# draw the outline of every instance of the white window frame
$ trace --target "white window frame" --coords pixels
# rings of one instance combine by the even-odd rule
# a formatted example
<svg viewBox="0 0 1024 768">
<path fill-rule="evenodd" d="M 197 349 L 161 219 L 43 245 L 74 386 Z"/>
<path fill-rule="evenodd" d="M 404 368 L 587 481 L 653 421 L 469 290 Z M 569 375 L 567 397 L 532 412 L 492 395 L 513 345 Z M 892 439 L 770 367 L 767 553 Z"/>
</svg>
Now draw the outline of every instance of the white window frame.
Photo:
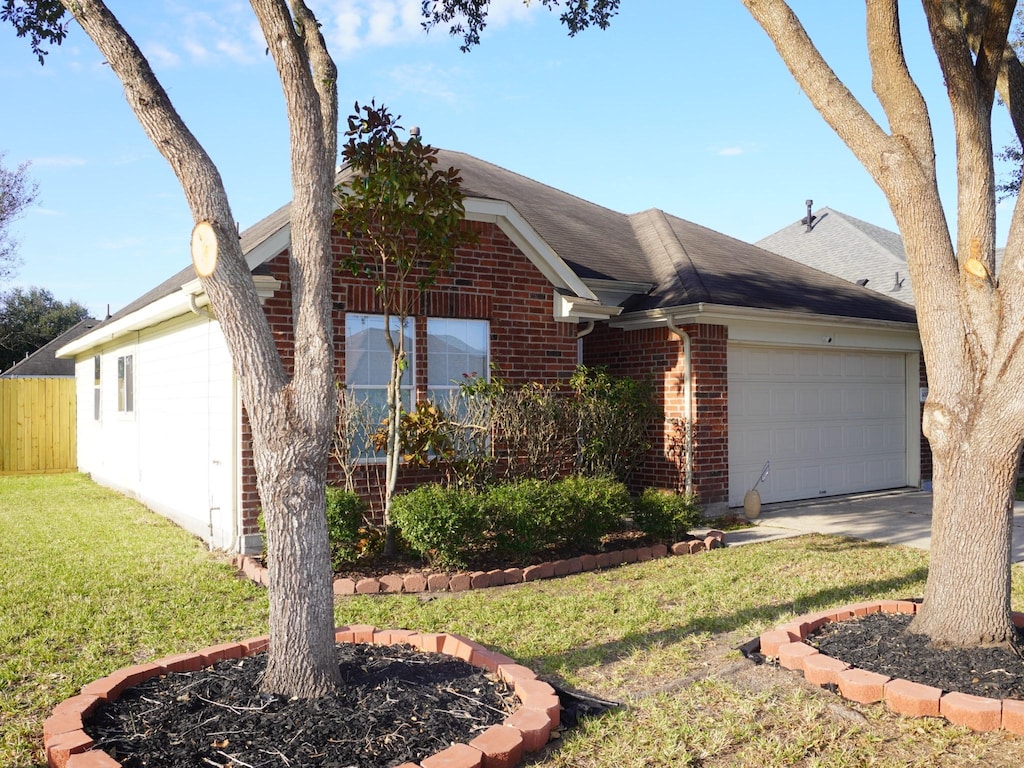
<svg viewBox="0 0 1024 768">
<path fill-rule="evenodd" d="M 133 417 L 135 413 L 135 376 L 134 353 L 126 353 L 117 357 L 117 405 L 118 413 L 124 417 Z"/>
<path fill-rule="evenodd" d="M 96 423 L 102 420 L 102 356 L 98 354 L 93 357 L 94 382 L 93 389 L 93 419 Z"/>
</svg>

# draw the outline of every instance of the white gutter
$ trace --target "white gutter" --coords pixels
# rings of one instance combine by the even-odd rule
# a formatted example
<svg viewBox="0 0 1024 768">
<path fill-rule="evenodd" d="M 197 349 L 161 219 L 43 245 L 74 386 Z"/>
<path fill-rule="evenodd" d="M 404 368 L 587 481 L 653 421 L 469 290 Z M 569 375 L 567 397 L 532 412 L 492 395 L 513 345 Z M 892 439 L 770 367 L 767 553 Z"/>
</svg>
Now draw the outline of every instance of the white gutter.
<svg viewBox="0 0 1024 768">
<path fill-rule="evenodd" d="M 615 327 L 626 329 L 650 328 L 665 324 L 671 318 L 674 322 L 683 324 L 702 323 L 726 325 L 731 321 L 769 321 L 780 324 L 833 326 L 837 324 L 855 328 L 909 331 L 917 332 L 917 323 L 806 313 L 770 309 L 711 304 L 700 302 L 694 304 L 636 312 L 611 323 Z"/>
<path fill-rule="evenodd" d="M 691 338 L 687 333 L 677 326 L 673 318 L 669 315 L 666 319 L 668 329 L 683 340 L 684 370 L 684 435 L 686 456 L 685 465 L 685 490 L 688 495 L 693 493 L 693 459 L 692 388 L 692 371 Z"/>
</svg>

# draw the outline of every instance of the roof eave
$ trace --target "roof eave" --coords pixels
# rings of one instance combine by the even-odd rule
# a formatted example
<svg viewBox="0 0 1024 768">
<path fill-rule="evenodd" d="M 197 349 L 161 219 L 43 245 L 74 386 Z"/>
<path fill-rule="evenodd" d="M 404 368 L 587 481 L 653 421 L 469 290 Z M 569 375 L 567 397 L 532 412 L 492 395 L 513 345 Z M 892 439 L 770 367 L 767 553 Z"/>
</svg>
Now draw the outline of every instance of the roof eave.
<svg viewBox="0 0 1024 768">
<path fill-rule="evenodd" d="M 841 324 L 855 328 L 898 331 L 918 333 L 917 323 L 819 314 L 781 310 L 700 303 L 628 313 L 611 322 L 611 326 L 631 330 L 666 325 L 670 319 L 677 325 L 700 323 L 727 325 L 731 322 L 769 320 L 775 323 L 830 326 Z"/>
</svg>

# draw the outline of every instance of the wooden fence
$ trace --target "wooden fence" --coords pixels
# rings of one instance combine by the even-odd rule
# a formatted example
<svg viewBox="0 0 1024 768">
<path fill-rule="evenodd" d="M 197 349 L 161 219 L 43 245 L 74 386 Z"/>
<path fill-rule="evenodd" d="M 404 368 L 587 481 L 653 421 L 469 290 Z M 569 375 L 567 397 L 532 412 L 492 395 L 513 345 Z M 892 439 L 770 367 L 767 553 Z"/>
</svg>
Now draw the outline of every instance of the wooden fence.
<svg viewBox="0 0 1024 768">
<path fill-rule="evenodd" d="M 76 391 L 74 378 L 0 378 L 0 474 L 18 474 L 72 471 L 77 468 L 76 445 Z"/>
</svg>

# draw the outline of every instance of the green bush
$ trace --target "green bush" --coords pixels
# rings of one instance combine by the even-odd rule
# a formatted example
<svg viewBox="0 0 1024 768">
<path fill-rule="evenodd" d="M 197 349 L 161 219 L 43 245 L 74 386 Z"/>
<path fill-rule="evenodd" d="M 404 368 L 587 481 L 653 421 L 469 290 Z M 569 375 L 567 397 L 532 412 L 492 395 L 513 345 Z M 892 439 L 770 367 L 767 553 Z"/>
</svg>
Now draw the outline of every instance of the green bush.
<svg viewBox="0 0 1024 768">
<path fill-rule="evenodd" d="M 428 484 L 393 498 L 391 508 L 392 521 L 399 529 L 404 540 L 413 551 L 426 558 L 433 564 L 443 567 L 466 567 L 469 556 L 485 547 L 485 520 L 477 494 L 469 490 L 443 487 L 436 484 Z"/>
<path fill-rule="evenodd" d="M 633 520 L 636 527 L 661 542 L 677 542 L 692 528 L 699 524 L 702 518 L 702 511 L 694 494 L 677 494 L 649 488 L 633 503 Z"/>
<path fill-rule="evenodd" d="M 558 521 L 565 516 L 557 508 L 559 500 L 552 484 L 537 479 L 528 479 L 487 488 L 481 495 L 481 505 L 494 538 L 494 544 L 498 552 L 512 556 L 530 556 L 542 551 L 555 543 Z"/>
<path fill-rule="evenodd" d="M 552 522 L 555 534 L 559 537 L 555 544 L 576 544 L 585 548 L 596 548 L 605 535 L 622 529 L 624 519 L 631 511 L 631 499 L 624 484 L 612 478 L 596 478 L 572 476 L 559 481 L 552 485 L 558 500 L 554 505 L 556 517 Z"/>
<path fill-rule="evenodd" d="M 334 487 L 327 487 L 326 492 L 326 513 L 332 568 L 336 571 L 356 561 L 361 551 L 362 530 L 368 505 L 357 493 Z"/>
</svg>

